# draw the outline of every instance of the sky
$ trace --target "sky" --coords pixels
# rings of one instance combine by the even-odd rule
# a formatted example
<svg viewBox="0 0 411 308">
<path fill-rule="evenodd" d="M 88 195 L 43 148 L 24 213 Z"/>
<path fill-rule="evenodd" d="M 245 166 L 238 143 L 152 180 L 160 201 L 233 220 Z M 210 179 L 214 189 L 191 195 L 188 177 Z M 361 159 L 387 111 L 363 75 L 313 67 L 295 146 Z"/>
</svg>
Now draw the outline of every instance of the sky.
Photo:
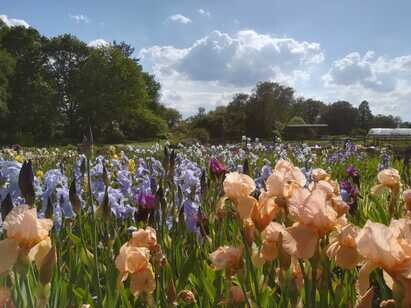
<svg viewBox="0 0 411 308">
<path fill-rule="evenodd" d="M 357 107 L 362 100 L 368 100 L 373 112 L 400 116 L 405 120 L 411 120 L 411 42 L 410 38 L 411 20 L 411 0 L 386 1 L 372 0 L 252 0 L 124 0 L 120 1 L 100 0 L 40 0 L 0 0 L 0 18 L 11 26 L 17 25 L 32 26 L 48 37 L 71 33 L 93 46 L 105 45 L 113 41 L 124 41 L 135 47 L 135 56 L 139 57 L 144 70 L 154 73 L 162 86 L 162 103 L 177 109 L 185 116 L 195 114 L 200 106 L 210 110 L 217 106 L 227 104 L 236 92 L 250 93 L 258 81 L 270 80 L 294 87 L 297 96 L 320 99 L 329 104 L 338 100 L 348 100 Z"/>
</svg>

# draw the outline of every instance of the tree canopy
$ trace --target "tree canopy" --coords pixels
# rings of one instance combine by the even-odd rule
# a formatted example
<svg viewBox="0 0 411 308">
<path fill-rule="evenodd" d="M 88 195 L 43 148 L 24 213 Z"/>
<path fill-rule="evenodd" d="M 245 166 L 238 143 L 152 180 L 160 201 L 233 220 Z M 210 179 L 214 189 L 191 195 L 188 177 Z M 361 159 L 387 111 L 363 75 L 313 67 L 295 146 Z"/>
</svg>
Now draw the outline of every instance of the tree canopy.
<svg viewBox="0 0 411 308">
<path fill-rule="evenodd" d="M 243 135 L 266 138 L 280 135 L 287 124 L 328 124 L 327 132 L 331 135 L 337 135 L 366 134 L 371 127 L 391 128 L 401 125 L 407 127 L 411 124 L 402 122 L 400 118 L 389 115 L 373 115 L 367 101 L 363 101 L 358 108 L 346 101 L 339 101 L 329 104 L 318 100 L 295 97 L 295 89 L 273 82 L 259 82 L 256 87 L 250 95 L 241 93 L 235 95 L 226 107 L 219 107 L 207 113 L 204 111 L 188 119 L 192 131 L 200 128 L 208 132 L 211 138 L 220 140 L 238 140 Z"/>
<path fill-rule="evenodd" d="M 42 144 L 78 142 L 84 132 L 91 128 L 95 137 L 98 142 L 117 142 L 127 139 L 135 140 L 163 136 L 182 116 L 174 109 L 168 108 L 160 104 L 160 85 L 153 76 L 143 70 L 138 59 L 133 57 L 134 49 L 124 42 L 119 43 L 115 42 L 106 47 L 92 48 L 74 36 L 67 34 L 51 38 L 44 37 L 33 28 L 15 27 L 10 28 L 2 24 L 0 31 L 0 143 Z"/>
</svg>

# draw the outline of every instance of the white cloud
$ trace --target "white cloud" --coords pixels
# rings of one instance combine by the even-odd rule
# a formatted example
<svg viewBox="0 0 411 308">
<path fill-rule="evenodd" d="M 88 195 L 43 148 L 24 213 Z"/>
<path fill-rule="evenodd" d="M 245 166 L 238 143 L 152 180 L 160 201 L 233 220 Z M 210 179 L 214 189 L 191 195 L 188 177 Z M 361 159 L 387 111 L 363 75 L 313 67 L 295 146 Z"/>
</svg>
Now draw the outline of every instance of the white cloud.
<svg viewBox="0 0 411 308">
<path fill-rule="evenodd" d="M 207 10 L 205 10 L 201 8 L 196 11 L 201 15 L 206 17 L 210 17 L 211 15 L 211 13 Z"/>
<path fill-rule="evenodd" d="M 91 22 L 90 18 L 85 15 L 81 14 L 75 15 L 69 14 L 69 18 L 74 20 L 77 23 L 89 23 Z"/>
<path fill-rule="evenodd" d="M 169 74 L 174 71 L 191 80 L 200 81 L 213 81 L 224 85 L 247 86 L 254 85 L 257 81 L 282 78 L 289 80 L 304 76 L 306 80 L 310 65 L 323 62 L 324 56 L 319 44 L 308 42 L 300 42 L 290 38 L 280 38 L 258 33 L 252 30 L 238 31 L 234 36 L 214 30 L 210 35 L 195 41 L 189 48 L 178 48 L 171 46 L 155 46 L 140 50 L 140 57 L 152 62 L 157 74 Z"/>
<path fill-rule="evenodd" d="M 181 14 L 174 14 L 176 15 L 172 15 L 167 18 L 168 21 L 175 22 L 183 24 L 187 24 L 192 22 L 193 21 L 189 18 Z"/>
<path fill-rule="evenodd" d="M 190 46 L 186 48 L 179 48 L 172 46 L 154 46 L 140 50 L 139 56 L 145 64 L 149 65 L 162 84 L 163 92 L 163 101 L 171 106 L 176 107 L 186 115 L 194 113 L 201 106 L 211 109 L 220 104 L 226 103 L 233 94 L 244 91 L 249 92 L 258 81 L 273 80 L 293 85 L 301 81 L 309 80 L 311 75 L 310 68 L 323 61 L 324 57 L 323 51 L 318 43 L 300 41 L 285 37 L 278 37 L 258 33 L 252 30 L 243 30 L 232 35 L 218 31 L 214 31 L 208 35 L 196 41 Z"/>
<path fill-rule="evenodd" d="M 320 99 L 327 103 L 339 100 L 346 100 L 358 106 L 363 99 L 369 101 L 374 114 L 380 113 L 398 115 L 407 120 L 411 120 L 411 54 L 398 57 L 380 56 L 370 50 L 364 54 L 354 52 L 328 63 L 325 62 L 325 52 L 317 42 L 300 41 L 290 38 L 258 33 L 252 30 L 244 30 L 233 34 L 215 31 L 184 48 L 173 46 L 153 46 L 140 50 L 139 56 L 146 67 L 150 68 L 162 84 L 162 101 L 169 106 L 176 108 L 186 116 L 194 114 L 200 106 L 209 110 L 229 102 L 233 94 L 241 92 L 248 93 L 253 89 L 258 81 L 271 80 L 294 87 L 298 95 Z"/>
<path fill-rule="evenodd" d="M 101 39 L 96 39 L 89 42 L 87 45 L 89 47 L 97 48 L 106 47 L 110 45 L 110 43 L 105 40 L 100 38 Z"/>
<path fill-rule="evenodd" d="M 401 116 L 405 119 L 411 120 L 411 55 L 390 58 L 385 56 L 376 57 L 375 52 L 369 51 L 363 55 L 357 52 L 350 53 L 344 57 L 333 62 L 329 71 L 322 77 L 324 88 L 325 97 L 336 99 L 344 99 L 356 104 L 365 99 L 371 103 L 372 108 L 375 113 L 388 113 Z"/>
<path fill-rule="evenodd" d="M 0 15 L 0 20 L 1 20 L 9 27 L 22 26 L 26 28 L 29 28 L 30 26 L 25 20 L 19 19 L 10 18 L 6 15 Z"/>
</svg>

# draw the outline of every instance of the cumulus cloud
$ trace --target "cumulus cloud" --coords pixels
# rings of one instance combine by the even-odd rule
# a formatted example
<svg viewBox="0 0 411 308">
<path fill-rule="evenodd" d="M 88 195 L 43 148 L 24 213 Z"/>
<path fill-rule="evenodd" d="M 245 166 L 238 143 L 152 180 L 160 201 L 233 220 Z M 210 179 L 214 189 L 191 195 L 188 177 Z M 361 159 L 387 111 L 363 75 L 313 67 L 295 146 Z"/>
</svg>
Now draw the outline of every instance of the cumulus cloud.
<svg viewBox="0 0 411 308">
<path fill-rule="evenodd" d="M 110 45 L 110 43 L 103 39 L 99 38 L 100 39 L 96 39 L 91 41 L 86 45 L 89 47 L 97 48 L 106 47 Z"/>
<path fill-rule="evenodd" d="M 268 35 L 258 33 L 252 30 L 238 31 L 234 36 L 218 31 L 214 31 L 207 36 L 195 41 L 189 48 L 178 48 L 171 46 L 154 46 L 140 50 L 140 57 L 149 60 L 153 63 L 155 72 L 161 75 L 176 72 L 191 80 L 198 81 L 213 81 L 224 85 L 247 86 L 252 85 L 261 80 L 280 79 L 292 80 L 296 78 L 308 78 L 310 65 L 321 63 L 324 59 L 324 55 L 318 43 L 300 41 L 284 37 L 279 38 Z"/>
<path fill-rule="evenodd" d="M 207 10 L 205 10 L 201 8 L 196 11 L 201 15 L 206 17 L 210 17 L 211 15 L 211 13 Z"/>
<path fill-rule="evenodd" d="M 189 18 L 181 14 L 174 14 L 176 15 L 172 15 L 167 18 L 167 21 L 175 22 L 183 24 L 187 24 L 192 22 L 193 21 Z"/>
<path fill-rule="evenodd" d="M 215 31 L 184 48 L 173 46 L 153 46 L 140 50 L 139 55 L 144 65 L 153 71 L 162 84 L 162 101 L 169 106 L 176 108 L 186 116 L 194 114 L 200 106 L 209 110 L 229 102 L 233 94 L 241 92 L 249 93 L 258 81 L 272 80 L 294 87 L 298 95 L 320 99 L 327 103 L 339 100 L 346 100 L 357 106 L 362 100 L 368 100 L 374 113 L 396 114 L 407 120 L 411 120 L 411 54 L 397 57 L 379 56 L 371 50 L 365 53 L 353 52 L 337 59 L 325 60 L 325 52 L 318 43 L 297 40 L 289 37 L 280 37 L 261 33 L 251 30 L 244 30 L 233 34 Z"/>
<path fill-rule="evenodd" d="M 73 20 L 77 23 L 90 23 L 90 18 L 85 15 L 81 14 L 75 15 L 69 14 L 69 18 Z"/>
<path fill-rule="evenodd" d="M 331 65 L 330 69 L 322 78 L 324 87 L 323 91 L 329 98 L 334 97 L 334 99 L 345 99 L 355 103 L 363 99 L 368 99 L 375 113 L 389 113 L 402 116 L 404 118 L 410 119 L 411 105 L 409 102 L 411 101 L 411 55 L 407 55 L 399 57 L 391 57 L 381 56 L 377 57 L 375 52 L 369 51 L 362 56 L 358 51 L 351 53 L 340 59 L 335 60 Z"/>
<path fill-rule="evenodd" d="M 311 68 L 324 60 L 324 53 L 318 43 L 301 41 L 285 37 L 277 37 L 270 35 L 258 33 L 252 30 L 243 30 L 232 35 L 218 31 L 214 31 L 208 35 L 192 43 L 192 45 L 185 48 L 178 48 L 174 46 L 154 46 L 142 49 L 139 54 L 144 64 L 149 66 L 162 83 L 164 103 L 177 108 L 186 115 L 194 112 L 201 106 L 211 109 L 220 104 L 226 103 L 233 94 L 240 92 L 249 92 L 258 81 L 274 80 L 294 86 L 297 82 L 309 80 L 311 76 Z"/>
<path fill-rule="evenodd" d="M 9 27 L 22 26 L 26 28 L 29 28 L 30 26 L 25 20 L 19 19 L 10 18 L 6 15 L 0 15 L 0 20 L 1 20 Z"/>
</svg>

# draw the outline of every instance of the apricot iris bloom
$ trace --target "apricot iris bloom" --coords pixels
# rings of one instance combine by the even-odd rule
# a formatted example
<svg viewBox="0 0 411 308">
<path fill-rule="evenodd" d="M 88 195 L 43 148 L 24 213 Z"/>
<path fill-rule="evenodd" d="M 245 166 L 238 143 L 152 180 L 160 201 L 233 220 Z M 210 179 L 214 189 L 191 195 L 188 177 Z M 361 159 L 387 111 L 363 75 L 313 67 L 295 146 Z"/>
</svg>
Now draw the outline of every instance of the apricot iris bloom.
<svg viewBox="0 0 411 308">
<path fill-rule="evenodd" d="M 22 205 L 16 207 L 7 215 L 3 224 L 3 228 L 7 231 L 7 238 L 1 241 L 0 242 L 0 274 L 9 270 L 16 262 L 19 255 L 27 255 L 30 261 L 35 261 L 37 266 L 41 266 L 44 258 L 48 253 L 52 246 L 49 236 L 49 232 L 54 224 L 51 219 L 37 219 L 37 208 L 30 208 L 26 205 Z"/>
<path fill-rule="evenodd" d="M 360 271 L 359 276 L 359 289 L 360 295 L 364 295 L 369 288 L 369 275 L 374 269 L 379 267 L 384 270 L 386 281 L 388 286 L 393 289 L 394 283 L 400 285 L 403 290 L 403 306 L 411 305 L 411 220 L 407 219 L 401 219 L 397 220 L 393 220 L 389 226 L 368 221 L 356 238 L 357 249 L 359 254 L 366 260 Z"/>
<path fill-rule="evenodd" d="M 216 270 L 223 270 L 234 271 L 240 267 L 242 262 L 242 248 L 240 248 L 229 246 L 221 246 L 217 250 L 210 254 L 210 259 L 213 265 Z"/>
<path fill-rule="evenodd" d="M 130 276 L 130 289 L 134 296 L 137 297 L 142 293 L 146 293 L 151 294 L 156 288 L 155 277 L 150 260 L 151 255 L 149 250 L 157 250 L 158 246 L 157 243 L 155 230 L 149 227 L 145 229 L 140 229 L 134 232 L 131 239 L 121 247 L 118 255 L 115 260 L 115 265 L 119 272 L 119 286 Z"/>
</svg>

